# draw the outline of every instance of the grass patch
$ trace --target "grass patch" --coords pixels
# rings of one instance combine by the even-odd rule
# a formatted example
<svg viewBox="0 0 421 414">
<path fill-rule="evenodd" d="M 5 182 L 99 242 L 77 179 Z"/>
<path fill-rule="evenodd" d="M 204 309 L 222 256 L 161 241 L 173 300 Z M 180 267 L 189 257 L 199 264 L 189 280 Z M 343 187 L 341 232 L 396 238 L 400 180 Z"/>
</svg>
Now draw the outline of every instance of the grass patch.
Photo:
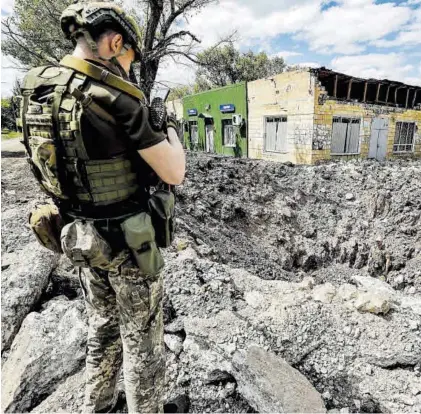
<svg viewBox="0 0 421 414">
<path fill-rule="evenodd" d="M 22 134 L 19 132 L 14 131 L 4 132 L 2 130 L 1 135 L 1 140 L 6 140 L 11 139 L 18 138 L 22 137 Z"/>
</svg>

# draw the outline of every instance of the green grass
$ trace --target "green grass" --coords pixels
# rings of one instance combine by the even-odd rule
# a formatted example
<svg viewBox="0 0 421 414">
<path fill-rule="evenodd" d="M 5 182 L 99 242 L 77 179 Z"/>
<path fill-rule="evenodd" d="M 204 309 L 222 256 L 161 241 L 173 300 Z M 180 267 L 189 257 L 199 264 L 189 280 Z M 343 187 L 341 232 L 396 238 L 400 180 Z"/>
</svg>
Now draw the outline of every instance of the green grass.
<svg viewBox="0 0 421 414">
<path fill-rule="evenodd" d="M 5 140 L 17 138 L 19 138 L 23 135 L 20 132 L 12 131 L 5 133 L 2 130 L 1 135 L 1 140 Z"/>
</svg>

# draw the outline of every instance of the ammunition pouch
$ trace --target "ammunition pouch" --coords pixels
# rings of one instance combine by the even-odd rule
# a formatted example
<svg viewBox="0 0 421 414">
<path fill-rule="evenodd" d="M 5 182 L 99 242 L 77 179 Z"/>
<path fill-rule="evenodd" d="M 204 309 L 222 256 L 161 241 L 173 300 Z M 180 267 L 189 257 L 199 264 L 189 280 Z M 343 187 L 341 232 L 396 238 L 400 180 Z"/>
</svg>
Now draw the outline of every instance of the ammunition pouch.
<svg viewBox="0 0 421 414">
<path fill-rule="evenodd" d="M 56 206 L 51 204 L 45 204 L 39 206 L 29 214 L 29 224 L 40 244 L 52 251 L 59 253 L 63 253 L 60 243 L 60 234 L 64 225 L 64 222 Z"/>
<path fill-rule="evenodd" d="M 142 212 L 129 218 L 122 223 L 121 226 L 125 239 L 141 272 L 146 275 L 154 276 L 160 272 L 164 265 L 164 261 L 155 241 L 155 232 L 150 215 L 146 212 Z"/>
<path fill-rule="evenodd" d="M 110 268 L 112 260 L 112 249 L 102 236 L 100 235 L 91 221 L 85 221 L 77 219 L 64 227 L 61 233 L 61 243 L 62 249 L 74 266 L 79 267 L 92 267 L 106 270 Z"/>
<path fill-rule="evenodd" d="M 170 191 L 160 189 L 154 192 L 151 196 L 148 203 L 152 221 L 156 234 L 156 242 L 159 247 L 166 248 L 170 246 L 173 241 L 175 232 L 175 195 Z"/>
</svg>

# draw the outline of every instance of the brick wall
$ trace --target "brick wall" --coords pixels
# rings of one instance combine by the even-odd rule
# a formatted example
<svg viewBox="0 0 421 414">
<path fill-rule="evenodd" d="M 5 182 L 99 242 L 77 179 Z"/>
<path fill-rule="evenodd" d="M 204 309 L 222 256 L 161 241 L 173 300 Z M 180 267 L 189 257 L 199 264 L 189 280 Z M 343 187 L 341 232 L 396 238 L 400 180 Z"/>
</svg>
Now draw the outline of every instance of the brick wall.
<svg viewBox="0 0 421 414">
<path fill-rule="evenodd" d="M 369 104 L 337 101 L 335 100 L 323 100 L 324 89 L 318 85 L 316 80 L 315 101 L 313 143 L 312 158 L 311 156 L 312 163 L 322 160 L 333 158 L 347 159 L 354 158 L 368 158 L 371 133 L 371 125 L 374 118 L 379 117 L 388 119 L 387 146 L 386 158 L 394 158 L 404 156 L 421 157 L 421 110 L 407 110 L 400 108 Z M 359 154 L 355 155 L 332 155 L 330 150 L 332 131 L 333 116 L 340 116 L 360 119 L 360 131 Z M 400 121 L 411 122 L 416 122 L 415 145 L 414 152 L 409 154 L 399 155 L 393 153 L 393 145 L 395 137 L 396 122 Z"/>
</svg>

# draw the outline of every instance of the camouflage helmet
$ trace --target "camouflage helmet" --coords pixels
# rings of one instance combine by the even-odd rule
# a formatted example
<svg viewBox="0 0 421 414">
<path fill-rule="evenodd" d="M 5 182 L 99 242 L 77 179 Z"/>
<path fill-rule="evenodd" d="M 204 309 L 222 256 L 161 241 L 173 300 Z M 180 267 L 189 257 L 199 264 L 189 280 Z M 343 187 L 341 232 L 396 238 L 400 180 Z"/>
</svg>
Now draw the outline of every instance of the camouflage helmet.
<svg viewBox="0 0 421 414">
<path fill-rule="evenodd" d="M 126 13 L 125 11 L 115 4 L 110 2 L 93 2 L 89 3 L 78 3 L 71 5 L 64 10 L 60 19 L 62 31 L 68 39 L 72 39 L 76 33 L 80 33 L 86 31 L 92 36 L 98 27 L 105 28 L 109 25 L 111 27 L 116 27 L 121 30 L 126 42 L 134 49 L 136 55 L 135 59 L 139 61 L 141 53 L 141 32 L 134 18 Z"/>
</svg>

